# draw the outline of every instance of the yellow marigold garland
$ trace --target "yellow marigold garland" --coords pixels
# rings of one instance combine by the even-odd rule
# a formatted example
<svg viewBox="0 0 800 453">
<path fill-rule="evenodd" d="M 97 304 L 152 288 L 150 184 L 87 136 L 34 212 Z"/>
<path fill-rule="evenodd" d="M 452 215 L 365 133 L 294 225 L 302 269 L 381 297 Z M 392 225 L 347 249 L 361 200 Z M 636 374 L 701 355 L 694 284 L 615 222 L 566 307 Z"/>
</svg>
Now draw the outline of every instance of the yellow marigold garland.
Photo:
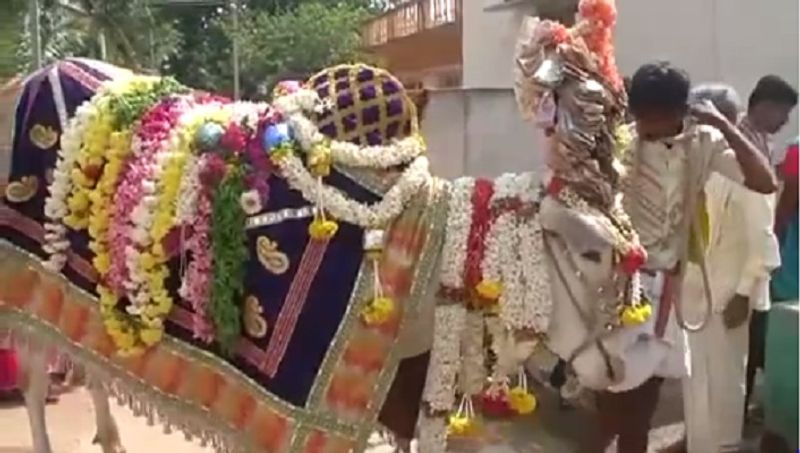
<svg viewBox="0 0 800 453">
<path fill-rule="evenodd" d="M 87 126 L 80 152 L 76 160 L 77 167 L 72 170 L 72 191 L 68 201 L 69 213 L 64 222 L 74 229 L 86 228 L 90 238 L 89 248 L 94 253 L 93 264 L 101 277 L 101 282 L 97 287 L 104 326 L 122 355 L 136 354 L 159 341 L 163 332 L 161 321 L 150 323 L 138 323 L 117 309 L 118 296 L 104 286 L 102 277 L 108 273 L 110 262 L 108 251 L 108 230 L 113 197 L 127 158 L 130 152 L 131 138 L 131 129 L 140 115 L 163 96 L 181 89 L 179 84 L 171 80 L 145 76 L 137 76 L 110 83 L 95 100 L 96 114 Z"/>
<path fill-rule="evenodd" d="M 151 244 L 141 256 L 138 265 L 146 276 L 145 284 L 150 302 L 143 307 L 141 316 L 144 324 L 149 328 L 142 331 L 141 340 L 147 345 L 149 341 L 156 342 L 160 340 L 163 319 L 171 310 L 173 301 L 165 285 L 169 272 L 167 265 L 168 257 L 162 245 L 164 239 L 174 226 L 177 206 L 177 199 L 184 167 L 194 150 L 195 136 L 200 127 L 210 121 L 226 124 L 230 121 L 231 111 L 214 104 L 195 107 L 201 112 L 187 114 L 193 116 L 187 122 L 179 126 L 177 145 L 172 151 L 158 180 L 156 192 L 158 196 L 154 213 L 151 231 Z"/>
<path fill-rule="evenodd" d="M 113 131 L 113 119 L 109 109 L 110 93 L 104 93 L 97 96 L 92 102 L 96 104 L 96 114 L 87 126 L 80 152 L 76 160 L 77 166 L 71 170 L 71 191 L 67 201 L 69 211 L 63 222 L 72 229 L 81 230 L 89 225 L 90 208 L 91 204 L 90 198 L 105 163 L 105 157 L 109 144 L 110 137 Z"/>
</svg>

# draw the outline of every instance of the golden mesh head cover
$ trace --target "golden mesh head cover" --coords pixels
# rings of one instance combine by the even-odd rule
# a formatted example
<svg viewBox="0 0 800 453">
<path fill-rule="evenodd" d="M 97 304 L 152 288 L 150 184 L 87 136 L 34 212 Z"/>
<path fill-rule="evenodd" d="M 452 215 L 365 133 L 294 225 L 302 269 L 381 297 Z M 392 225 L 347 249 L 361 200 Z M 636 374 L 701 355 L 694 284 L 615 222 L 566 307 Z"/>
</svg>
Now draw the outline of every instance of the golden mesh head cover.
<svg viewBox="0 0 800 453">
<path fill-rule="evenodd" d="M 307 83 L 307 87 L 316 91 L 322 100 L 329 100 L 331 108 L 315 115 L 314 119 L 321 132 L 332 139 L 347 141 L 364 146 L 388 144 L 392 139 L 401 139 L 418 132 L 418 121 L 415 105 L 400 81 L 385 70 L 362 64 L 350 64 L 327 68 L 312 76 Z"/>
</svg>

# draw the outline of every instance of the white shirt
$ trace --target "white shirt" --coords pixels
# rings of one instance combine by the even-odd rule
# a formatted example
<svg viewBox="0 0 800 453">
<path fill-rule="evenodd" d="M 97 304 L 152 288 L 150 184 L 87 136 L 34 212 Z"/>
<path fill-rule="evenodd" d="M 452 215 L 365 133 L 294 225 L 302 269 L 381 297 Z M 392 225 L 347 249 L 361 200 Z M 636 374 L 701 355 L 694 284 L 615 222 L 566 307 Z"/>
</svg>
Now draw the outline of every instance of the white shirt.
<svg viewBox="0 0 800 453">
<path fill-rule="evenodd" d="M 687 208 L 685 197 L 691 192 L 691 197 L 696 197 L 702 189 L 711 172 L 719 173 L 730 179 L 742 183 L 743 177 L 735 153 L 729 147 L 721 132 L 713 127 L 701 126 L 688 126 L 685 133 L 668 140 L 634 142 L 636 149 L 632 150 L 626 158 L 627 175 L 624 184 L 625 195 L 624 200 L 626 210 L 630 216 L 642 244 L 648 252 L 648 269 L 672 269 L 680 260 L 689 232 L 684 230 L 684 212 Z"/>
<path fill-rule="evenodd" d="M 687 127 L 686 132 L 672 139 L 654 142 L 633 142 L 634 148 L 628 152 L 624 164 L 627 169 L 624 185 L 626 209 L 648 253 L 647 268 L 657 270 L 673 270 L 678 263 L 684 261 L 689 233 L 685 216 L 713 171 L 741 183 L 743 178 L 735 153 L 729 147 L 721 132 L 714 128 L 702 125 Z M 655 319 L 663 286 L 663 273 L 658 273 L 653 277 L 643 276 L 642 283 L 645 294 L 652 302 L 654 316 L 641 326 L 624 328 L 613 338 L 614 348 L 625 363 L 626 370 L 624 380 L 608 390 L 617 392 L 626 391 L 637 387 L 654 375 L 672 378 L 684 377 L 689 370 L 685 361 L 685 337 L 677 324 L 674 307 L 670 312 L 663 338 L 655 336 Z M 680 281 L 677 291 L 680 299 Z"/>
</svg>

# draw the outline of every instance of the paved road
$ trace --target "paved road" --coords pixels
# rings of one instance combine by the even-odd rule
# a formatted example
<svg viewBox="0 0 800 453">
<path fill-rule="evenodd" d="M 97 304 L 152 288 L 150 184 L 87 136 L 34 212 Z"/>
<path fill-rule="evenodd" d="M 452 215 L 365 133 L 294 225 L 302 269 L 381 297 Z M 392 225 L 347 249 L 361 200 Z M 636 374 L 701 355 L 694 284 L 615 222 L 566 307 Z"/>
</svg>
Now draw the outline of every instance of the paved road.
<svg viewBox="0 0 800 453">
<path fill-rule="evenodd" d="M 580 439 L 582 429 L 588 424 L 589 414 L 584 410 L 559 410 L 553 396 L 541 388 L 537 393 L 540 400 L 539 410 L 532 416 L 512 423 L 494 423 L 487 425 L 487 437 L 480 442 L 462 443 L 455 446 L 452 451 L 462 453 L 567 453 L 573 450 L 576 439 Z M 100 452 L 99 448 L 90 444 L 94 434 L 93 414 L 88 394 L 81 389 L 62 396 L 60 403 L 48 407 L 47 415 L 51 438 L 55 453 L 81 453 Z M 123 442 L 129 453 L 147 453 L 153 451 L 167 451 L 171 453 L 206 453 L 211 451 L 186 441 L 180 433 L 164 435 L 158 427 L 147 426 L 146 421 L 134 417 L 129 410 L 112 404 L 112 409 L 120 427 Z M 17 403 L 0 403 L 0 453 L 31 453 L 30 434 L 25 410 Z M 682 428 L 674 423 L 680 415 L 679 387 L 669 384 L 665 389 L 657 420 L 658 428 L 653 431 L 654 445 L 662 445 L 679 436 Z M 366 453 L 386 453 L 386 448 L 374 447 Z"/>
</svg>

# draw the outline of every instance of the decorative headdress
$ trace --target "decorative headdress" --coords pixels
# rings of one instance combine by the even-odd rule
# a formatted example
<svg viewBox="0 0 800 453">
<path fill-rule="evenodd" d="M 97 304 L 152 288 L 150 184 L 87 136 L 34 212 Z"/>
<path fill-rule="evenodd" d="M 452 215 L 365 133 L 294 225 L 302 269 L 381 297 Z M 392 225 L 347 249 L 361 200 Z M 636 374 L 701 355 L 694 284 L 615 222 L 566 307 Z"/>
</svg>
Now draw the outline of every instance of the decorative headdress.
<svg viewBox="0 0 800 453">
<path fill-rule="evenodd" d="M 556 22 L 531 18 L 524 22 L 516 50 L 515 90 L 519 107 L 525 119 L 534 119 L 550 139 L 548 166 L 551 173 L 546 192 L 574 210 L 591 215 L 603 223 L 613 237 L 616 259 L 622 271 L 631 276 L 627 284 L 620 287 L 620 303 L 624 304 L 621 320 L 623 324 L 638 320 L 644 316 L 639 303 L 638 270 L 646 260 L 646 255 L 618 196 L 618 182 L 623 167 L 617 159 L 630 140 L 627 127 L 623 124 L 626 100 L 623 81 L 618 72 L 614 58 L 613 33 L 616 17 L 615 0 L 580 0 L 577 23 L 570 29 Z"/>
<path fill-rule="evenodd" d="M 574 27 L 568 28 L 557 22 L 530 17 L 524 22 L 516 50 L 515 91 L 520 109 L 525 119 L 533 119 L 555 140 L 550 161 L 557 177 L 568 182 L 581 197 L 594 206 L 606 210 L 612 205 L 617 173 L 613 165 L 616 127 L 622 122 L 626 98 L 622 80 L 617 70 L 613 53 L 612 33 L 616 18 L 614 0 L 582 0 L 579 5 L 579 19 Z"/>
<path fill-rule="evenodd" d="M 307 83 L 308 87 L 314 90 L 323 102 L 327 101 L 330 107 L 316 113 L 314 118 L 322 133 L 331 138 L 348 141 L 366 146 L 382 145 L 401 138 L 418 133 L 418 123 L 415 105 L 400 81 L 387 71 L 363 64 L 352 64 L 328 68 L 312 76 Z"/>
</svg>

